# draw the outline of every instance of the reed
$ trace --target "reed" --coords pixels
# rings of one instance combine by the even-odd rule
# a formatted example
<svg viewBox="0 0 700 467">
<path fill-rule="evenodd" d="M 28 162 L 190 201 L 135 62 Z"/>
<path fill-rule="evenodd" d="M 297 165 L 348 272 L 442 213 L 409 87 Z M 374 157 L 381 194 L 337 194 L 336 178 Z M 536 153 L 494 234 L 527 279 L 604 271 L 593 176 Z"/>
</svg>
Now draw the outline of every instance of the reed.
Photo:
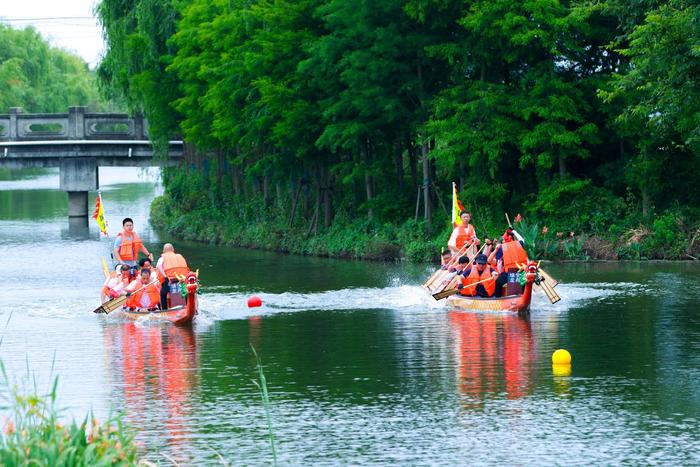
<svg viewBox="0 0 700 467">
<path fill-rule="evenodd" d="M 51 386 L 46 394 L 41 394 L 34 379 L 31 391 L 22 391 L 9 378 L 4 364 L 0 359 L 0 411 L 3 415 L 0 421 L 0 465 L 8 467 L 33 465 L 42 466 L 92 466 L 103 465 L 118 466 L 137 465 L 137 450 L 133 442 L 132 430 L 123 425 L 120 416 L 113 416 L 101 424 L 91 413 L 79 423 L 74 420 L 64 425 L 61 421 L 56 402 L 59 377 L 53 377 Z M 4 326 L 7 330 L 11 314 Z M 0 346 L 3 339 L 0 334 Z"/>
<path fill-rule="evenodd" d="M 137 464 L 137 452 L 131 431 L 123 425 L 119 417 L 114 417 L 101 424 L 91 413 L 79 423 L 74 420 L 65 425 L 61 423 L 56 405 L 58 378 L 54 378 L 50 391 L 46 394 L 40 394 L 35 389 L 24 394 L 15 386 L 10 384 L 3 364 L 0 361 L 0 369 L 4 382 L 1 411 L 6 414 L 3 418 L 0 439 L 0 465 L 9 467 L 31 465 L 71 466 L 109 465 L 124 466 Z"/>
<path fill-rule="evenodd" d="M 259 357 L 254 347 L 251 344 L 251 348 L 255 356 L 257 364 L 259 382 L 254 380 L 252 381 L 258 388 L 260 392 L 266 416 L 268 428 L 268 433 L 273 459 L 273 465 L 277 466 L 276 452 L 270 412 L 270 403 L 266 380 L 260 358 Z"/>
</svg>

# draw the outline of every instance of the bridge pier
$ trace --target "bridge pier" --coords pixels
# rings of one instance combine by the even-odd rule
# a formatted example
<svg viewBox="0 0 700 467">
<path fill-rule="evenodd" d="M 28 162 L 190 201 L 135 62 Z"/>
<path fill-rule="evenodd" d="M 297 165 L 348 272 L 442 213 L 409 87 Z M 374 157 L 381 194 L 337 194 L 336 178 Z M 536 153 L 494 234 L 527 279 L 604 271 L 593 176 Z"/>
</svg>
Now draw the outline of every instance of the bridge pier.
<svg viewBox="0 0 700 467">
<path fill-rule="evenodd" d="M 98 174 L 97 163 L 94 158 L 74 158 L 65 158 L 60 161 L 60 178 L 59 189 L 68 193 L 69 218 L 84 218 L 86 222 L 89 214 L 88 205 L 88 191 L 94 191 L 98 189 Z"/>
</svg>

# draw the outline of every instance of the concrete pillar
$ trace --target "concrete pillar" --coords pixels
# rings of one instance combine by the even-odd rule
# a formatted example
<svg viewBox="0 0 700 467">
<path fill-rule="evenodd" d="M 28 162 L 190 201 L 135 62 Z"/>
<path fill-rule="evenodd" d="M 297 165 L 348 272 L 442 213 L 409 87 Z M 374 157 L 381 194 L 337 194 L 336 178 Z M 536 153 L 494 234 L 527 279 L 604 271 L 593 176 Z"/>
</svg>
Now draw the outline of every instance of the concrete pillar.
<svg viewBox="0 0 700 467">
<path fill-rule="evenodd" d="M 17 140 L 18 134 L 17 115 L 22 113 L 21 107 L 10 107 L 10 122 L 8 132 L 10 142 Z"/>
<path fill-rule="evenodd" d="M 69 139 L 76 139 L 81 140 L 85 138 L 85 126 L 84 115 L 87 107 L 77 106 L 70 106 L 69 109 L 69 118 L 68 116 L 69 126 L 68 131 Z"/>
<path fill-rule="evenodd" d="M 69 219 L 74 218 L 85 218 L 87 221 L 88 215 L 88 191 L 68 191 L 68 211 Z"/>
<path fill-rule="evenodd" d="M 78 238 L 85 239 L 89 238 L 89 217 L 69 217 L 69 226 L 68 235 L 72 238 Z"/>
<path fill-rule="evenodd" d="M 98 170 L 95 158 L 62 158 L 60 165 L 60 178 L 59 189 L 68 193 L 69 213 L 69 218 L 74 217 L 87 217 L 89 215 L 88 208 L 88 191 L 93 191 L 98 189 Z"/>
</svg>

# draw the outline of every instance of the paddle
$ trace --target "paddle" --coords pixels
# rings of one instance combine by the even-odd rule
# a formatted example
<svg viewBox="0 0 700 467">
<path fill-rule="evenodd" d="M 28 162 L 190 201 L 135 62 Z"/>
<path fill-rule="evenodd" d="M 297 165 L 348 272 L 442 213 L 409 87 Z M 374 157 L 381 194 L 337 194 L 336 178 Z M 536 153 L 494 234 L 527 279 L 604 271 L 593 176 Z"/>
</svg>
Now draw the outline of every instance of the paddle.
<svg viewBox="0 0 700 467">
<path fill-rule="evenodd" d="M 465 244 L 451 260 L 447 264 L 445 269 L 438 269 L 426 282 L 423 286 L 424 287 L 432 292 L 431 287 L 439 278 L 441 286 L 433 290 L 436 290 L 441 287 L 444 287 L 444 276 L 450 274 L 449 269 L 456 264 L 459 258 L 462 254 L 466 250 L 471 247 L 471 243 L 469 244 Z"/>
<path fill-rule="evenodd" d="M 561 300 L 561 298 L 553 288 L 552 286 L 547 283 L 546 278 L 540 281 L 539 285 L 545 293 L 549 300 L 553 304 Z"/>
<path fill-rule="evenodd" d="M 435 298 L 435 300 L 440 300 L 440 299 L 448 297 L 455 294 L 459 292 L 460 288 L 456 288 L 447 290 L 434 294 L 433 293 L 433 298 Z M 495 280 L 496 279 L 492 277 L 490 278 L 484 279 L 468 285 L 468 287 L 471 287 L 493 279 Z"/>
<path fill-rule="evenodd" d="M 107 265 L 105 260 L 103 256 L 101 259 L 102 261 L 103 273 L 106 280 L 109 276 L 109 273 Z"/>
<path fill-rule="evenodd" d="M 93 311 L 93 313 L 103 313 L 108 314 L 118 308 L 122 306 L 126 301 L 129 296 L 143 289 L 152 284 L 156 284 L 158 281 L 153 281 L 148 284 L 144 285 L 137 289 L 127 295 L 123 295 L 115 298 L 109 301 L 104 303 Z"/>
</svg>

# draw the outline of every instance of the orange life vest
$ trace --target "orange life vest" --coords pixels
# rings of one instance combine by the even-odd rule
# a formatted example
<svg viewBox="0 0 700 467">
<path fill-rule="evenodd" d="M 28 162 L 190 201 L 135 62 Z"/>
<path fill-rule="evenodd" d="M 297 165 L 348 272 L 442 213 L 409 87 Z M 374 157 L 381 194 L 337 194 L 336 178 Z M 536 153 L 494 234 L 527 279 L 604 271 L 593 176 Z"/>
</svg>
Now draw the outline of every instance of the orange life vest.
<svg viewBox="0 0 700 467">
<path fill-rule="evenodd" d="M 455 245 L 457 249 L 462 249 L 463 246 L 473 241 L 475 234 L 474 227 L 470 224 L 466 225 L 462 224 L 455 227 L 456 233 L 455 241 Z"/>
<path fill-rule="evenodd" d="M 519 241 L 512 241 L 501 244 L 502 256 L 502 260 L 503 264 L 502 271 L 507 272 L 512 269 L 517 269 L 517 264 L 525 265 L 528 261 L 527 253 L 520 243 Z"/>
<path fill-rule="evenodd" d="M 131 295 L 127 301 L 127 306 L 134 308 L 141 308 L 148 309 L 157 307 L 160 303 L 160 285 L 156 283 L 148 283 L 145 288 L 140 276 L 136 281 L 135 288 L 136 292 Z"/>
<path fill-rule="evenodd" d="M 185 275 L 189 270 L 186 261 L 182 255 L 175 253 L 171 252 L 167 252 L 162 254 L 163 261 L 162 266 L 164 272 L 168 279 L 172 279 L 176 277 L 176 275 Z"/>
<path fill-rule="evenodd" d="M 111 272 L 110 274 L 103 284 L 102 293 L 106 296 L 114 298 L 118 296 L 122 293 L 129 282 L 128 279 L 125 279 L 120 272 Z"/>
<path fill-rule="evenodd" d="M 483 285 L 489 296 L 493 296 L 495 291 L 495 279 L 493 276 L 493 269 L 487 265 L 481 274 L 475 265 L 471 265 L 470 275 L 462 279 L 462 283 L 464 288 L 460 290 L 460 294 L 468 296 L 472 296 L 476 295 L 476 286 L 470 285 L 482 280 L 486 280 L 479 285 Z"/>
<path fill-rule="evenodd" d="M 143 244 L 139 236 L 133 231 L 131 237 L 127 235 L 126 231 L 123 231 L 118 234 L 118 237 L 121 237 L 122 242 L 119 249 L 119 256 L 124 261 L 136 261 L 138 258 L 138 252 L 142 249 Z"/>
</svg>

